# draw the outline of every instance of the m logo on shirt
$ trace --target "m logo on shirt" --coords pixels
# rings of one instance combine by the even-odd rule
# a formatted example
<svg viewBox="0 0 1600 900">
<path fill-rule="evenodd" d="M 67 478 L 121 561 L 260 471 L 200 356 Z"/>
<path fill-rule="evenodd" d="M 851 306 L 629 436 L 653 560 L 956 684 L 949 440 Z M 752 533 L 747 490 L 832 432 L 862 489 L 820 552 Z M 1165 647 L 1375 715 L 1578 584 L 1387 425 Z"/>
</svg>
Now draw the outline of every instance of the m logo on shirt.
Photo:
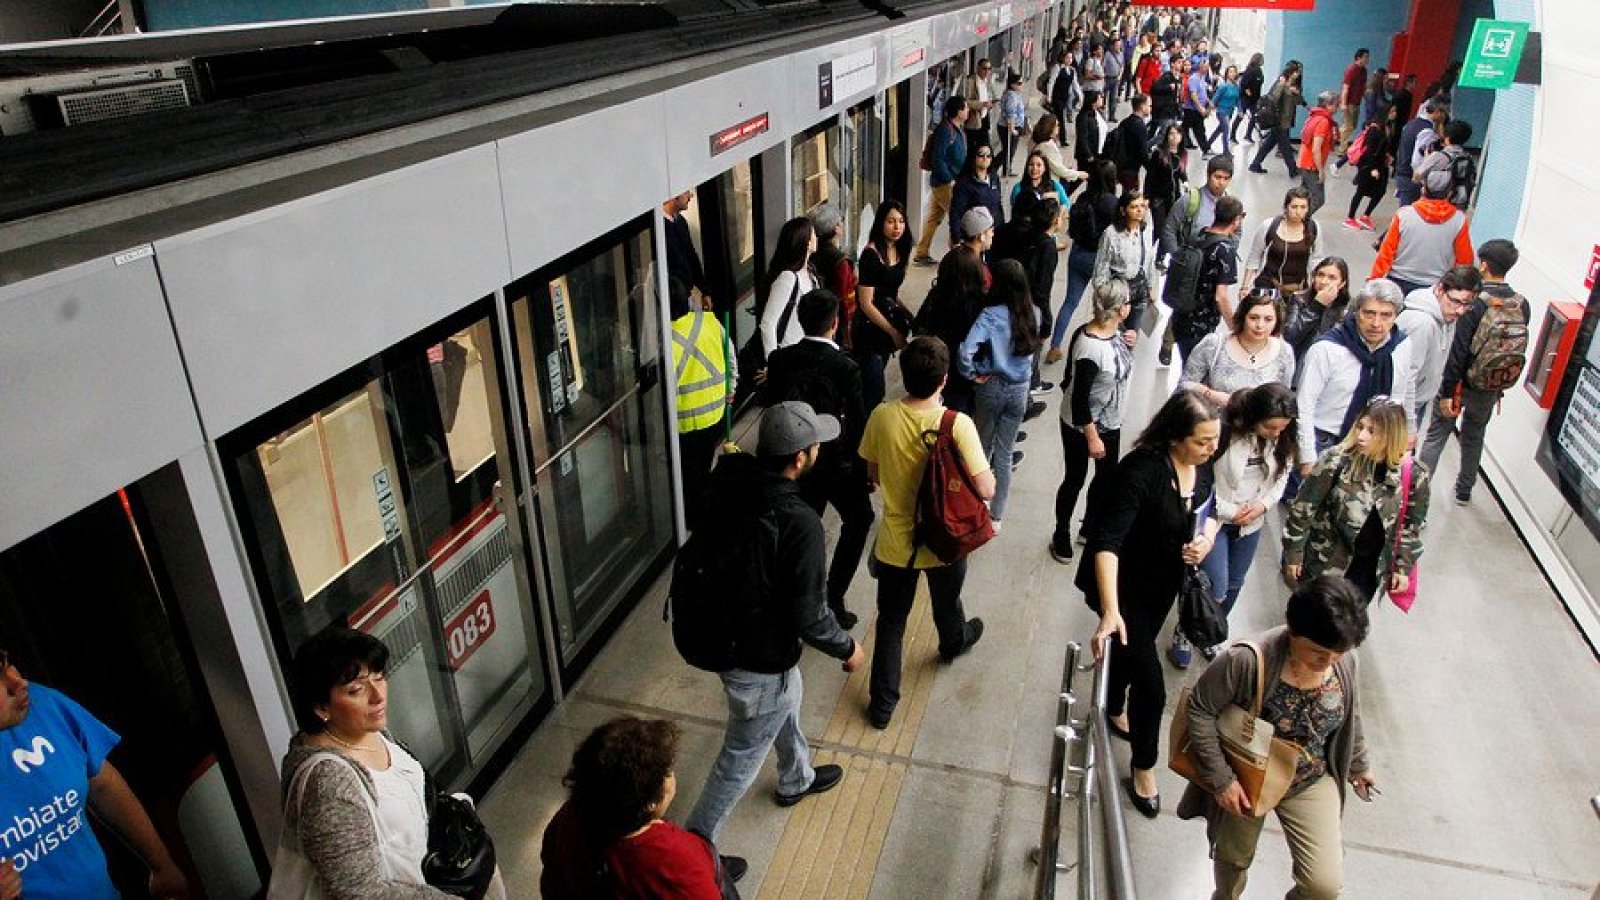
<svg viewBox="0 0 1600 900">
<path fill-rule="evenodd" d="M 30 770 L 41 766 L 45 763 L 47 753 L 54 753 L 55 749 L 52 743 L 43 736 L 36 736 L 33 741 L 31 751 L 20 748 L 13 750 L 12 755 L 13 762 L 23 774 L 28 774 Z"/>
</svg>

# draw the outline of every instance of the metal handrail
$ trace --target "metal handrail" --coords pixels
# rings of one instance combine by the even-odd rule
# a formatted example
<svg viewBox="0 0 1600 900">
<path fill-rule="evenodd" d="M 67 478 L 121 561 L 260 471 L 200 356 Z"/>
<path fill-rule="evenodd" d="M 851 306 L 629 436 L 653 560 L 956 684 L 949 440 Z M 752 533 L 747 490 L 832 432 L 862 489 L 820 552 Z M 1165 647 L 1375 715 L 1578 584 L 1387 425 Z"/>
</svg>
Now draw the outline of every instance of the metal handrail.
<svg viewBox="0 0 1600 900">
<path fill-rule="evenodd" d="M 1105 863 L 1107 891 L 1112 900 L 1136 900 L 1125 817 L 1119 799 L 1118 776 L 1107 725 L 1106 702 L 1109 690 L 1110 638 L 1104 638 L 1097 664 L 1079 666 L 1082 646 L 1075 642 L 1068 645 L 1053 740 L 1045 814 L 1039 846 L 1032 855 L 1037 865 L 1033 897 L 1037 900 L 1052 900 L 1058 874 L 1068 868 L 1059 863 L 1061 801 L 1070 797 L 1078 801 L 1078 898 L 1092 900 L 1099 895 L 1101 862 Z M 1092 669 L 1095 673 L 1091 706 L 1086 716 L 1075 720 L 1070 713 L 1076 699 L 1072 691 L 1075 673 Z M 1082 747 L 1084 764 L 1076 767 L 1068 762 L 1072 749 Z M 1076 793 L 1066 789 L 1067 774 L 1080 776 Z M 1101 822 L 1095 822 L 1095 806 L 1098 798 Z"/>
</svg>

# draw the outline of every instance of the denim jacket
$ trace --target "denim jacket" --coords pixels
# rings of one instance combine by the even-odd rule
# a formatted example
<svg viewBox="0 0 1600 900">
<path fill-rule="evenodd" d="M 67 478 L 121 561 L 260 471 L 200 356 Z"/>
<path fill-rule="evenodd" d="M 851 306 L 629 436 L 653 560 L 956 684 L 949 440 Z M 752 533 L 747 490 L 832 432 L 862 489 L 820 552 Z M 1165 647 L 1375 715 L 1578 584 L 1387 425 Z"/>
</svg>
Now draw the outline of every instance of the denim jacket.
<svg viewBox="0 0 1600 900">
<path fill-rule="evenodd" d="M 969 379 L 991 374 L 1011 384 L 1030 382 L 1032 372 L 1033 355 L 1018 356 L 1014 354 L 1010 314 L 1007 306 L 998 303 L 983 309 L 960 347 L 958 360 L 961 373 Z M 1037 321 L 1038 311 L 1036 306 L 1033 310 Z"/>
</svg>

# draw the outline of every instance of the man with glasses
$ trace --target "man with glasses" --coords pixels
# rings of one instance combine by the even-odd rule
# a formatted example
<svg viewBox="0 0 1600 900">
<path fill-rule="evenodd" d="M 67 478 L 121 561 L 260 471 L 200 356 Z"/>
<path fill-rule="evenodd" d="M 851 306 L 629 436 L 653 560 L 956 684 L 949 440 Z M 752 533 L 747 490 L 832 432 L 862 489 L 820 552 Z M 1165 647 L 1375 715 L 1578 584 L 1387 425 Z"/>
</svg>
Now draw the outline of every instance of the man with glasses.
<svg viewBox="0 0 1600 900">
<path fill-rule="evenodd" d="M 107 757 L 121 738 L 72 700 L 51 688 L 26 681 L 6 650 L 0 649 L 0 900 L 116 900 L 120 896 L 108 875 L 106 858 L 84 815 L 87 808 L 150 867 L 149 892 L 155 898 L 188 897 L 188 885 L 131 788 Z"/>
<path fill-rule="evenodd" d="M 1405 308 L 1395 322 L 1410 342 L 1413 418 L 1420 431 L 1439 388 L 1456 329 L 1456 322 L 1476 298 L 1482 280 L 1476 267 L 1459 265 L 1450 268 L 1434 286 L 1413 291 L 1405 297 Z"/>
</svg>

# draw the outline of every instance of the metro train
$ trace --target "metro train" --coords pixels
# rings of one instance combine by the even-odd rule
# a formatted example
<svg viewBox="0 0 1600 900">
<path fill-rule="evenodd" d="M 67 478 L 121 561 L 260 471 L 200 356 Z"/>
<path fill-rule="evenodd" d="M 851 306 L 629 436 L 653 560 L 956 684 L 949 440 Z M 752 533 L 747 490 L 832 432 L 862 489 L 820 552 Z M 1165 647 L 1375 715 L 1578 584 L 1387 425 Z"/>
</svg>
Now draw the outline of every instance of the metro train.
<svg viewBox="0 0 1600 900">
<path fill-rule="evenodd" d="M 447 786 L 484 791 L 662 571 L 683 532 L 675 464 L 661 202 L 693 189 L 689 220 L 715 299 L 730 308 L 737 343 L 753 332 L 757 271 L 781 222 L 827 201 L 846 212 L 846 243 L 858 247 L 881 198 L 903 199 L 918 222 L 926 188 L 916 160 L 939 100 L 982 58 L 1032 79 L 1067 6 L 1036 0 L 996 3 L 691 3 L 485 7 L 0 49 L 0 479 L 0 641 L 29 676 L 71 694 L 125 737 L 117 758 L 205 897 L 254 896 L 262 886 L 279 825 L 278 758 L 295 729 L 281 674 L 302 640 L 340 619 L 381 637 L 392 650 L 392 727 Z M 139 106 L 156 82 L 178 100 Z M 85 97 L 140 115 L 86 112 Z"/>
</svg>

